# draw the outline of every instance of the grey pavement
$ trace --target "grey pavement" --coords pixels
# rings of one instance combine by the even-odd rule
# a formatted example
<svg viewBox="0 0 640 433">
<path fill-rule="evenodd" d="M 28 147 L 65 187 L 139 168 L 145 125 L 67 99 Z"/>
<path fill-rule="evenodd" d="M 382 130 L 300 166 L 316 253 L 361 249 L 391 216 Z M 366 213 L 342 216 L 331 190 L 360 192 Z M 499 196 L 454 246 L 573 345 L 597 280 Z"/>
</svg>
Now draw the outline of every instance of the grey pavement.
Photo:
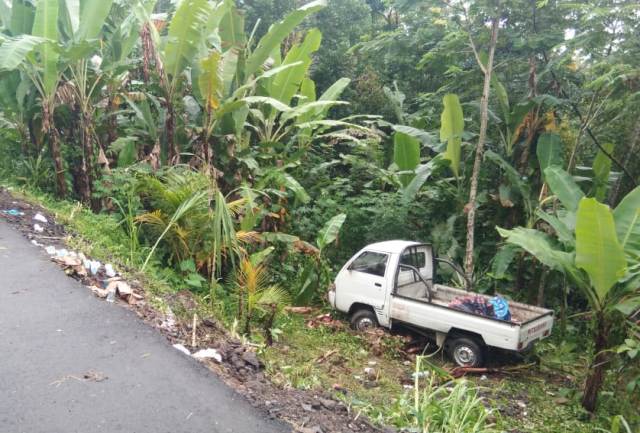
<svg viewBox="0 0 640 433">
<path fill-rule="evenodd" d="M 269 419 L 223 383 L 203 365 L 174 349 L 160 333 L 143 322 L 130 310 L 96 299 L 87 288 L 69 278 L 37 247 L 0 219 L 0 433 L 81 433 L 104 432 L 147 433 L 290 432 L 289 427 Z M 87 373 L 106 380 L 82 380 Z"/>
</svg>

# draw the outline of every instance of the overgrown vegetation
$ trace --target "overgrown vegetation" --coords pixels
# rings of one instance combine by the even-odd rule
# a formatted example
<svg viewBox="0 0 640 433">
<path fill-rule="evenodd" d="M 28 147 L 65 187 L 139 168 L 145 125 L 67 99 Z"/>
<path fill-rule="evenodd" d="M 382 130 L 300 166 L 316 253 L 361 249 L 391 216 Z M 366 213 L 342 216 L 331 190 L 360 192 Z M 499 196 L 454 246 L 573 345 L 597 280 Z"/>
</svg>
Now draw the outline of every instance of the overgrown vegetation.
<svg viewBox="0 0 640 433">
<path fill-rule="evenodd" d="M 636 2 L 621 0 L 575 3 L 559 1 L 445 2 L 422 0 L 235 1 L 191 0 L 157 3 L 153 0 L 16 0 L 0 8 L 0 177 L 39 195 L 55 194 L 66 203 L 45 199 L 103 255 L 153 275 L 155 284 L 169 290 L 188 288 L 226 323 L 263 345 L 273 379 L 298 387 L 328 387 L 338 378 L 332 368 L 306 365 L 337 343 L 352 362 L 367 362 L 371 348 L 345 330 L 333 335 L 306 328 L 297 316 L 284 313 L 287 304 L 324 306 L 324 293 L 341 263 L 369 242 L 399 238 L 432 242 L 440 254 L 463 264 L 474 289 L 556 309 L 558 322 L 552 342 L 540 346 L 540 374 L 572 376 L 567 386 L 536 386 L 531 397 L 544 406 L 544 394 L 561 392 L 572 404 L 557 416 L 587 432 L 590 425 L 575 402 L 594 414 L 593 425 L 608 428 L 615 415 L 612 431 L 626 423 L 638 426 L 639 352 L 640 188 L 639 53 L 640 9 Z M 414 400 L 394 380 L 408 370 L 390 346 L 383 362 L 392 371 L 382 385 L 394 397 L 381 400 L 357 381 L 350 381 L 355 403 L 380 422 L 432 431 L 484 431 L 511 427 L 498 412 L 484 412 L 480 406 L 501 405 L 495 394 L 484 399 L 483 386 L 459 382 L 451 389 L 429 382 L 413 388 Z M 468 404 L 469 423 L 455 430 L 455 409 Z M 537 417 L 532 431 L 543 431 L 546 419 Z M 532 427 L 516 419 L 519 429 Z"/>
</svg>

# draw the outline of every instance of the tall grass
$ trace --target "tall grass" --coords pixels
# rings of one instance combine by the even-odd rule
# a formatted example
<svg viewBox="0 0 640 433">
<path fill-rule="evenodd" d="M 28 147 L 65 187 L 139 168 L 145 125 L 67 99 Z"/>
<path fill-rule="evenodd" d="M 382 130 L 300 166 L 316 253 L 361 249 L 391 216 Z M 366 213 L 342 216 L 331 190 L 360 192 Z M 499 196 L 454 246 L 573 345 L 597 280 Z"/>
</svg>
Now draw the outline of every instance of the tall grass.
<svg viewBox="0 0 640 433">
<path fill-rule="evenodd" d="M 424 357 L 417 357 L 414 384 L 413 407 L 411 411 L 413 418 L 413 425 L 419 433 L 492 433 L 497 432 L 487 419 L 491 413 L 484 405 L 478 389 L 465 380 L 449 381 L 442 385 L 438 384 L 440 378 L 431 370 L 423 371 L 423 365 L 427 363 Z"/>
</svg>

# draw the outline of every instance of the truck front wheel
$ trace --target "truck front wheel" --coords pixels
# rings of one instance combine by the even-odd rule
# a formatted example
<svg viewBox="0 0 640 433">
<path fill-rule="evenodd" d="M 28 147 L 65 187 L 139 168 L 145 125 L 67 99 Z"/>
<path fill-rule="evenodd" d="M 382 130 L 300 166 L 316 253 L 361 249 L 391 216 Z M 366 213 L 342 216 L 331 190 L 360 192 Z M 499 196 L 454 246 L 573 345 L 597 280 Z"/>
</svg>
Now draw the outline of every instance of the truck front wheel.
<svg viewBox="0 0 640 433">
<path fill-rule="evenodd" d="M 360 331 L 364 331 L 375 328 L 378 326 L 377 318 L 374 312 L 370 310 L 362 309 L 353 313 L 350 320 L 351 325 L 354 330 Z"/>
<path fill-rule="evenodd" d="M 482 346 L 473 339 L 468 337 L 455 337 L 449 344 L 449 355 L 455 364 L 461 367 L 481 367 L 484 362 L 484 351 Z"/>
</svg>

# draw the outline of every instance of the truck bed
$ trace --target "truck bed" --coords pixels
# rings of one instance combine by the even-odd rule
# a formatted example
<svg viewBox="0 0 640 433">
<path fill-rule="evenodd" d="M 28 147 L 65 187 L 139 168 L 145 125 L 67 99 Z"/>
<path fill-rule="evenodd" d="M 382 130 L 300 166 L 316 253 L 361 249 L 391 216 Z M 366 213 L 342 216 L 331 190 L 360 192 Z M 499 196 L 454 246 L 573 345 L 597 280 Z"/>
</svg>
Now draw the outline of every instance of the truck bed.
<svg viewBox="0 0 640 433">
<path fill-rule="evenodd" d="M 511 320 L 507 322 L 517 325 L 523 324 L 542 316 L 550 313 L 550 310 L 539 307 L 513 301 L 509 301 L 509 306 L 511 314 Z M 434 296 L 432 299 L 432 303 L 448 308 L 451 301 L 458 297 L 467 296 L 471 294 L 483 297 L 488 300 L 491 296 L 469 292 L 451 287 L 435 284 L 432 289 Z M 428 303 L 428 299 L 424 284 L 419 281 L 404 285 L 398 288 L 398 295 L 414 299 Z"/>
<path fill-rule="evenodd" d="M 534 342 L 549 335 L 553 322 L 553 311 L 517 302 L 509 302 L 512 319 L 507 321 L 468 312 L 449 307 L 449 303 L 456 297 L 471 295 L 466 291 L 436 284 L 432 289 L 433 297 L 430 303 L 428 299 L 424 282 L 403 284 L 391 298 L 391 319 L 412 325 L 442 333 L 446 335 L 453 328 L 480 335 L 487 345 L 515 351 L 522 350 Z M 486 298 L 491 298 L 485 295 L 477 295 Z"/>
</svg>

